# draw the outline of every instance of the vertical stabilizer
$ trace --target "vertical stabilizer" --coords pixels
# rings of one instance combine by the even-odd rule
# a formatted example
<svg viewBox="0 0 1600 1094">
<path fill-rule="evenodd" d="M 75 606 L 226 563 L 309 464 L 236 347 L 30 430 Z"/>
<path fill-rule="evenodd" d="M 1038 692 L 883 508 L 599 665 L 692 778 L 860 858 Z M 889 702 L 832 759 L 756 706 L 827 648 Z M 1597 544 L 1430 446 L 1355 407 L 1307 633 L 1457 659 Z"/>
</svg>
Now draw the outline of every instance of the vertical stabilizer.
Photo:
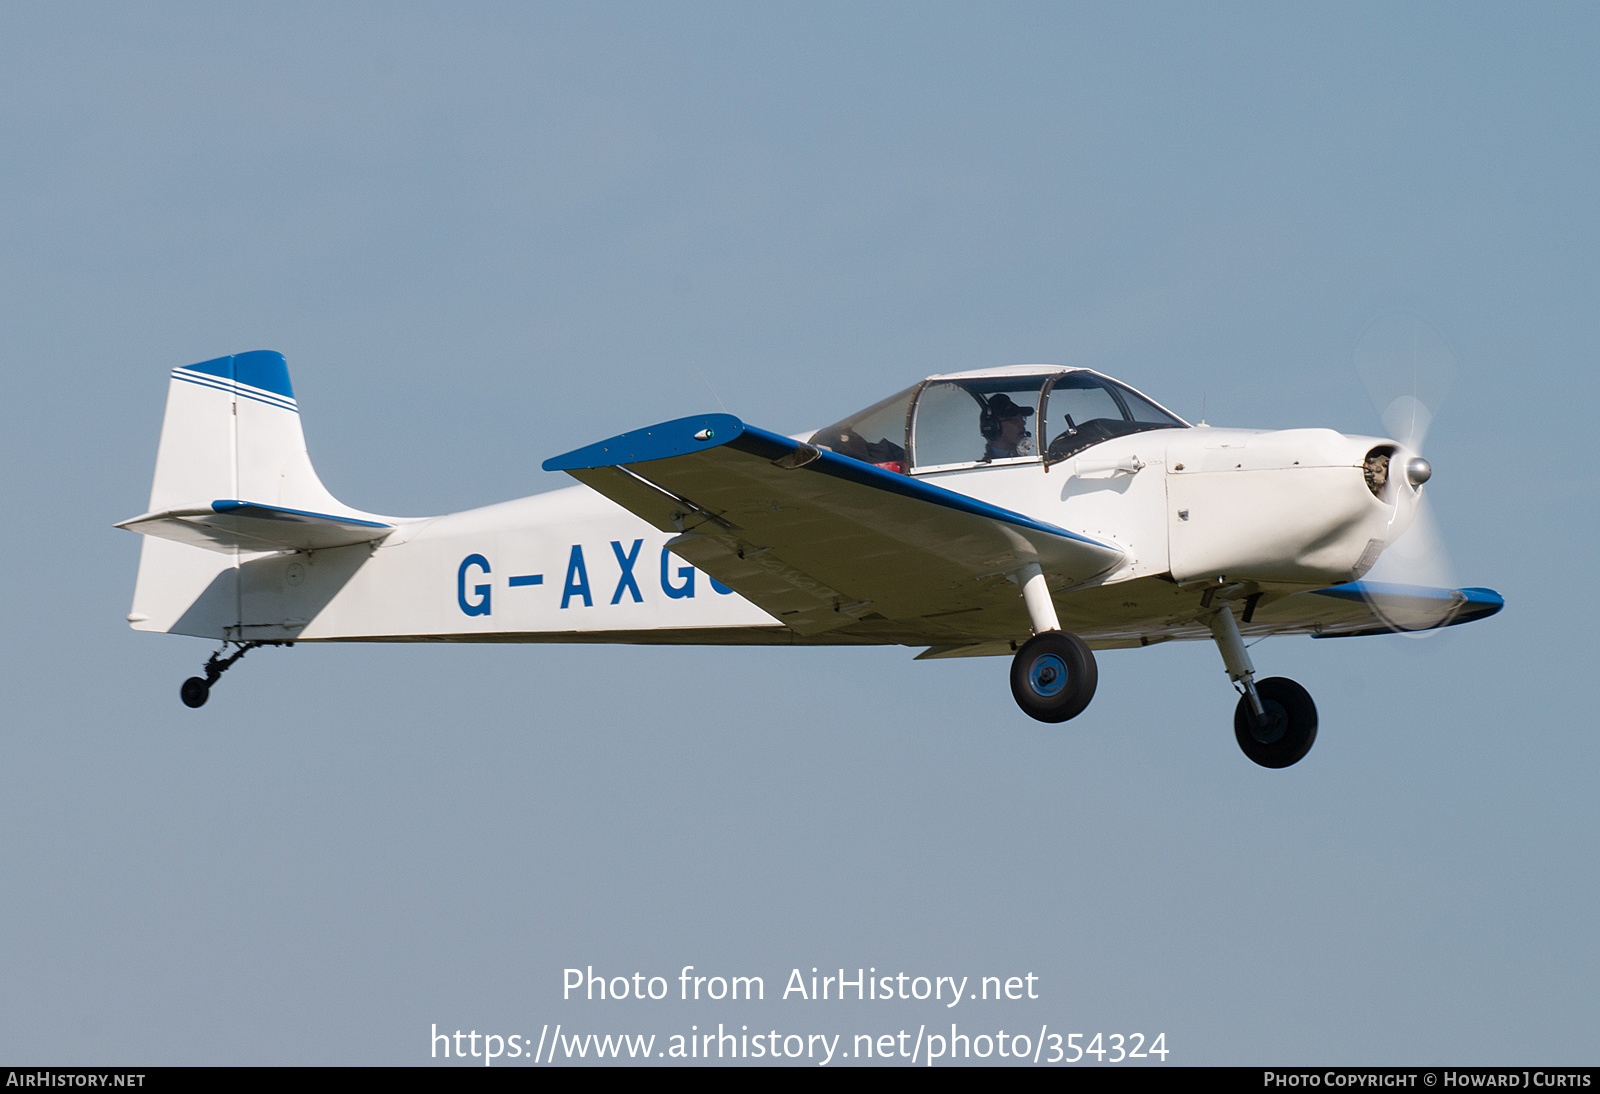
<svg viewBox="0 0 1600 1094">
<path fill-rule="evenodd" d="M 307 453 L 298 410 L 284 356 L 273 351 L 253 351 L 173 369 L 149 508 L 153 512 L 210 504 L 216 500 L 238 500 L 337 515 L 357 513 L 335 500 L 318 479 Z"/>
<path fill-rule="evenodd" d="M 334 517 L 370 517 L 336 501 L 321 483 L 307 455 L 298 409 L 284 356 L 274 351 L 253 351 L 173 369 L 147 516 L 166 513 L 263 506 Z M 145 536 L 133 608 L 128 619 L 136 629 L 176 632 L 216 638 L 237 638 L 241 632 L 241 600 L 237 568 L 260 553 L 233 547 L 176 542 L 157 533 Z"/>
</svg>

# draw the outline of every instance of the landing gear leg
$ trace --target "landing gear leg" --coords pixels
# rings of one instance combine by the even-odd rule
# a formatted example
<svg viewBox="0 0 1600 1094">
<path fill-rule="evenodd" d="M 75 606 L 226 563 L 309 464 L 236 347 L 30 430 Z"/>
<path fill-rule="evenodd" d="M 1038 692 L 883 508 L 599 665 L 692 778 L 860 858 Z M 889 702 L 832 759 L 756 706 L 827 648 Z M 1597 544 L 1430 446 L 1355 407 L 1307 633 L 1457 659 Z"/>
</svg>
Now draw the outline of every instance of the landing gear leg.
<svg viewBox="0 0 1600 1094">
<path fill-rule="evenodd" d="M 1241 694 L 1234 718 L 1236 739 L 1247 757 L 1259 765 L 1270 768 L 1283 768 L 1296 763 L 1307 754 L 1315 741 L 1318 722 L 1316 708 L 1308 692 L 1293 680 L 1275 677 L 1256 682 L 1254 667 L 1239 631 L 1230 607 L 1224 602 L 1210 619 L 1210 628 L 1221 652 L 1229 678 Z"/>
<path fill-rule="evenodd" d="M 1046 723 L 1065 722 L 1083 711 L 1093 697 L 1097 684 L 1097 666 L 1092 652 L 1080 638 L 1062 631 L 1041 568 L 1033 563 L 1017 576 L 1035 635 L 1017 651 L 1010 673 L 1011 690 L 1020 708 L 1031 717 Z"/>
<path fill-rule="evenodd" d="M 271 641 L 251 641 L 238 643 L 238 650 L 225 658 L 226 642 L 223 649 L 213 653 L 204 667 L 204 677 L 190 677 L 181 685 L 180 696 L 183 703 L 190 708 L 199 708 L 207 702 L 211 688 L 229 668 L 244 656 L 249 650 L 266 645 L 280 645 L 285 643 Z"/>
</svg>

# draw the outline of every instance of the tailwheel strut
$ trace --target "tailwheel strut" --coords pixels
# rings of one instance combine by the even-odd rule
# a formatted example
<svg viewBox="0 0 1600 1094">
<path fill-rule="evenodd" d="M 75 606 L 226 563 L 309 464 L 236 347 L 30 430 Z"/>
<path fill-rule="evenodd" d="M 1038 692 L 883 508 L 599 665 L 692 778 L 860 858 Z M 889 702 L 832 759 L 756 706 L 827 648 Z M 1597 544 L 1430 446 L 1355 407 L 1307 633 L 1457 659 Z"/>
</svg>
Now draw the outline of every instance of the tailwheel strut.
<svg viewBox="0 0 1600 1094">
<path fill-rule="evenodd" d="M 204 677 L 196 676 L 186 679 L 180 687 L 181 701 L 190 708 L 199 708 L 207 702 L 211 688 L 220 679 L 222 675 L 252 649 L 263 646 L 293 645 L 291 641 L 253 640 L 244 642 L 232 643 L 239 647 L 230 655 L 224 656 L 230 643 L 224 642 L 223 648 L 213 653 L 203 667 Z"/>
</svg>

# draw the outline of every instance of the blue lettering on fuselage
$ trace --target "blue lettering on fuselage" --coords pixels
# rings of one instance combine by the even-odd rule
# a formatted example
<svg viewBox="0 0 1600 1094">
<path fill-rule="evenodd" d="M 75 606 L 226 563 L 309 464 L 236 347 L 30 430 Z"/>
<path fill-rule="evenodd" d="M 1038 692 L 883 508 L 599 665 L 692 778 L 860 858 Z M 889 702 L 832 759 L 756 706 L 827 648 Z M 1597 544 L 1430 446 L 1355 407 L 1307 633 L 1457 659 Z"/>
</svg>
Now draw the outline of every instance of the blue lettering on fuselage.
<svg viewBox="0 0 1600 1094">
<path fill-rule="evenodd" d="M 581 596 L 586 607 L 593 607 L 581 545 L 574 545 L 571 550 L 560 608 L 567 609 L 573 596 Z"/>
<path fill-rule="evenodd" d="M 469 572 L 475 568 L 483 577 L 492 574 L 490 562 L 483 554 L 473 553 L 463 559 L 457 572 L 457 599 L 461 611 L 468 616 L 491 615 L 492 585 L 489 581 L 469 585 Z M 627 550 L 618 539 L 609 542 L 619 568 L 619 577 L 609 604 L 621 604 L 625 594 L 634 603 L 644 603 L 644 597 L 635 572 L 642 551 L 643 539 L 635 539 Z M 594 602 L 582 546 L 574 543 L 570 549 L 560 604 L 562 610 L 570 607 L 574 599 L 581 598 L 584 607 L 592 607 Z M 676 556 L 663 547 L 660 558 L 660 585 L 664 594 L 673 601 L 695 597 L 696 566 L 678 565 L 674 576 L 672 564 Z M 505 580 L 509 588 L 543 586 L 543 574 L 509 575 Z M 716 594 L 727 595 L 735 590 L 706 575 Z"/>
<path fill-rule="evenodd" d="M 625 590 L 631 594 L 634 603 L 643 603 L 643 597 L 633 575 L 633 569 L 642 548 L 642 539 L 636 539 L 629 552 L 625 554 L 620 541 L 611 541 L 611 547 L 621 569 L 621 576 L 610 603 L 614 605 L 619 603 Z"/>
<path fill-rule="evenodd" d="M 480 554 L 471 554 L 462 561 L 458 571 L 458 603 L 462 611 L 469 616 L 489 615 L 491 610 L 491 586 L 487 584 L 478 584 L 473 587 L 473 594 L 479 599 L 470 602 L 467 597 L 466 581 L 469 568 L 476 566 L 485 574 L 491 573 L 490 566 L 486 558 Z"/>
<path fill-rule="evenodd" d="M 694 580 L 695 568 L 691 566 L 682 566 L 677 569 L 678 576 L 684 579 L 681 585 L 672 585 L 669 575 L 670 562 L 674 557 L 668 549 L 663 547 L 660 559 L 660 582 L 663 592 L 671 599 L 693 598 L 694 594 Z"/>
</svg>

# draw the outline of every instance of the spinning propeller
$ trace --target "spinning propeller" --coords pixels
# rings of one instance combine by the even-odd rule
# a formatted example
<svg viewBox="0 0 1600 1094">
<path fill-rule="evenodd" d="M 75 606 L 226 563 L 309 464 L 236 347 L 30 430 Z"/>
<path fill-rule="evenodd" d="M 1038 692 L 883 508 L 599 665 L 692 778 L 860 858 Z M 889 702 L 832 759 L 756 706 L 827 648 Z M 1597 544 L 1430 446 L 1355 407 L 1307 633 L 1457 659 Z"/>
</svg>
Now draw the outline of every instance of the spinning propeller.
<svg viewBox="0 0 1600 1094">
<path fill-rule="evenodd" d="M 1366 330 L 1354 351 L 1355 368 L 1369 391 L 1387 434 L 1402 446 L 1389 460 L 1385 498 L 1396 503 L 1383 552 L 1364 580 L 1369 583 L 1456 589 L 1455 575 L 1423 488 L 1433 471 L 1422 455 L 1425 437 L 1457 373 L 1456 361 L 1440 334 L 1426 322 L 1406 314 L 1381 319 Z M 1397 632 L 1417 632 L 1441 626 L 1461 607 L 1461 603 L 1438 597 L 1407 597 L 1369 593 L 1367 600 L 1379 618 Z"/>
</svg>

